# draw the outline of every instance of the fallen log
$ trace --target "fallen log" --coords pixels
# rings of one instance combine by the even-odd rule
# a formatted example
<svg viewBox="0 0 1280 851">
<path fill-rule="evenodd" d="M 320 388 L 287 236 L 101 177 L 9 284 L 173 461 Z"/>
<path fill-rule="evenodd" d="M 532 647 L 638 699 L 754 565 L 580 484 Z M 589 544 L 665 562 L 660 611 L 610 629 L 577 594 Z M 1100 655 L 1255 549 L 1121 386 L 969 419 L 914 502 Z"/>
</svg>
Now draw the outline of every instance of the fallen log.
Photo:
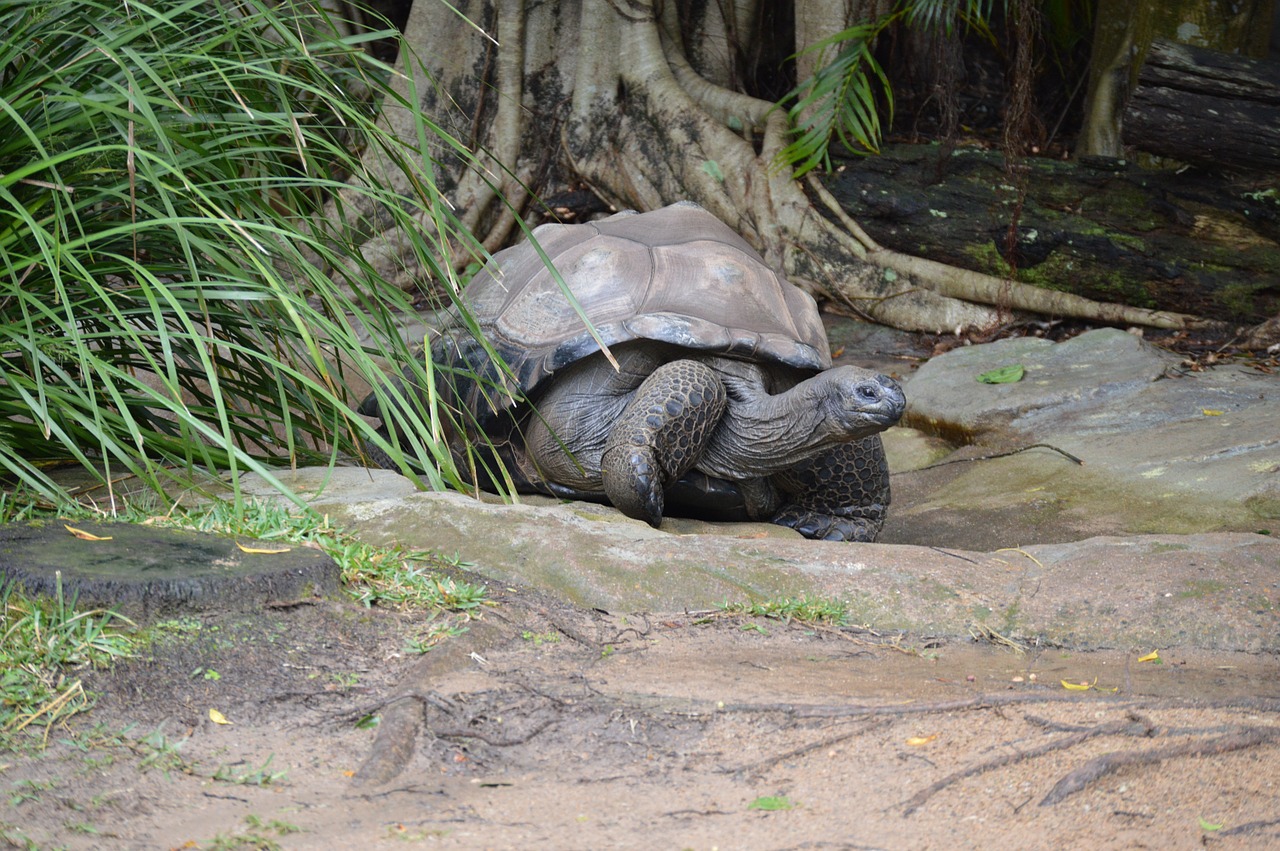
<svg viewBox="0 0 1280 851">
<path fill-rule="evenodd" d="M 1124 142 L 1140 150 L 1207 168 L 1245 173 L 1280 174 L 1280 62 L 1248 58 L 1159 39 L 1153 42 L 1124 111 Z"/>
<path fill-rule="evenodd" d="M 1252 193 L 1199 169 L 1186 172 L 1144 170 L 1127 163 L 1082 164 L 1032 157 L 1020 164 L 1021 174 L 1012 180 L 998 151 L 960 147 L 948 156 L 930 145 L 888 145 L 879 156 L 850 161 L 823 182 L 844 209 L 880 246 L 1020 282 L 1066 291 L 1100 301 L 1199 315 L 1248 327 L 1280 314 L 1280 208 L 1266 193 Z"/>
</svg>

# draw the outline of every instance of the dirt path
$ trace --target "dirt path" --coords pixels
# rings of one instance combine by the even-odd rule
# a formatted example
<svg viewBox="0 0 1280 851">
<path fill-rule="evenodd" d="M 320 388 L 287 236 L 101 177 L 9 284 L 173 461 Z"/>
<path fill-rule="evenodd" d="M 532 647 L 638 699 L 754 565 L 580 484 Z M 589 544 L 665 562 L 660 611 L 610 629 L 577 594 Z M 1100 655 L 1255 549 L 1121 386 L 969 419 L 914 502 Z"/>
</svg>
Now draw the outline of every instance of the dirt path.
<svg viewBox="0 0 1280 851">
<path fill-rule="evenodd" d="M 969 642 L 871 636 L 864 632 L 692 615 L 614 615 L 579 611 L 529 595 L 513 593 L 468 632 L 423 657 L 404 653 L 405 638 L 423 626 L 400 616 L 335 604 L 281 609 L 251 620 L 211 618 L 91 682 L 106 695 L 72 744 L 54 743 L 41 755 L 0 755 L 0 836 L 17 847 L 116 848 L 755 848 L 1188 847 L 1257 848 L 1280 843 L 1280 678 L 1273 657 L 1161 651 L 1161 663 L 1138 663 L 1136 654 L 1033 650 L 1023 654 Z M 1095 681 L 1099 690 L 1067 691 L 1059 681 Z M 232 724 L 211 722 L 209 709 L 220 711 Z"/>
</svg>

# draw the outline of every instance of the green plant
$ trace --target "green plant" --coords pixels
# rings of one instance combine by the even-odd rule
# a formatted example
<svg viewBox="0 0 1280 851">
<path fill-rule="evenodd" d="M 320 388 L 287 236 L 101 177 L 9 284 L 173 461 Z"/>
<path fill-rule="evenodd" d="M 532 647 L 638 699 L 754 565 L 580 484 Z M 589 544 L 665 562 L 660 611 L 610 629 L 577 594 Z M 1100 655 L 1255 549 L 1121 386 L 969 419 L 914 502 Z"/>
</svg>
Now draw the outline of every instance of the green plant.
<svg viewBox="0 0 1280 851">
<path fill-rule="evenodd" d="M 274 851 L 283 847 L 276 841 L 275 836 L 284 836 L 302 831 L 299 826 L 276 819 L 265 820 L 255 814 L 250 814 L 245 817 L 246 829 L 243 833 L 233 834 L 219 834 L 212 840 L 202 846 L 213 851 L 231 851 L 235 849 L 254 849 L 254 851 Z"/>
<path fill-rule="evenodd" d="M 8 847 L 26 849 L 30 851 L 39 851 L 40 845 L 24 833 L 20 827 L 0 820 L 0 838 Z"/>
<path fill-rule="evenodd" d="M 44 780 L 24 779 L 12 782 L 12 786 L 15 791 L 10 795 L 9 802 L 10 806 L 17 807 L 24 803 L 40 801 L 42 792 L 50 790 L 57 787 L 59 780 Z"/>
<path fill-rule="evenodd" d="M 448 620 L 442 620 L 426 626 L 420 635 L 411 637 L 406 640 L 406 652 L 421 654 L 427 653 L 448 638 L 465 633 L 467 629 Z"/>
<path fill-rule="evenodd" d="M 795 621 L 806 623 L 825 623 L 839 626 L 847 624 L 848 616 L 847 605 L 841 600 L 822 598 L 811 598 L 803 595 L 797 598 L 784 598 L 777 600 L 755 601 L 743 603 L 723 603 L 719 607 L 724 614 L 737 616 L 762 617 L 790 622 Z"/>
<path fill-rule="evenodd" d="M 775 165 L 791 167 L 796 178 L 819 166 L 829 167 L 829 147 L 833 138 L 838 138 L 849 151 L 878 152 L 881 133 L 880 109 L 882 101 L 891 118 L 893 106 L 892 85 L 871 51 L 875 38 L 902 15 L 900 10 L 870 22 L 858 24 L 805 48 L 801 53 L 820 53 L 824 60 L 830 50 L 835 54 L 820 65 L 811 77 L 800 82 L 780 103 L 791 102 L 787 115 L 795 129 L 796 139 L 777 154 Z"/>
<path fill-rule="evenodd" d="M 103 665 L 133 652 L 133 641 L 123 630 L 133 623 L 112 612 L 99 609 L 77 611 L 74 596 L 67 600 L 58 581 L 54 598 L 30 599 L 11 585 L 0 591 L 0 746 L 13 746 L 15 736 L 28 728 L 40 730 L 43 744 L 53 726 L 92 706 L 93 698 L 69 672 L 85 666 Z"/>
<path fill-rule="evenodd" d="M 748 805 L 748 809 L 768 812 L 777 811 L 784 811 L 793 809 L 797 806 L 792 800 L 785 796 L 762 796 L 755 799 Z"/>
<path fill-rule="evenodd" d="M 270 470 L 271 463 L 330 463 L 370 442 L 401 463 L 408 455 L 433 487 L 456 479 L 433 396 L 424 401 L 383 377 L 382 362 L 405 365 L 428 387 L 427 367 L 400 338 L 393 315 L 411 308 L 409 296 L 385 284 L 361 256 L 354 207 L 376 209 L 399 224 L 402 237 L 428 277 L 452 282 L 450 243 L 480 250 L 461 228 L 433 183 L 427 138 L 466 158 L 467 150 L 414 108 L 414 73 L 402 88 L 391 84 L 393 71 L 362 50 L 364 42 L 394 33 L 342 36 L 326 5 L 299 0 L 240 0 L 234 4 L 184 0 L 171 4 L 0 0 L 0 249 L 0 475 L 53 501 L 65 498 L 46 462 L 70 461 L 93 473 L 108 489 L 123 472 L 161 494 L 167 481 L 193 481 L 198 471 L 256 471 L 287 492 Z M 383 398 L 402 438 L 389 442 L 352 411 L 353 396 L 368 384 Z M 402 140 L 376 121 L 382 104 L 394 104 L 413 117 L 416 135 Z"/>
<path fill-rule="evenodd" d="M 878 153 L 882 133 L 880 115 L 883 110 L 891 124 L 894 104 L 893 88 L 873 51 L 877 37 L 897 23 L 923 30 L 943 31 L 949 36 L 959 22 L 983 33 L 996 7 L 1007 8 L 1008 0 L 918 0 L 900 0 L 876 19 L 860 22 L 804 48 L 799 55 L 815 53 L 820 57 L 813 75 L 797 84 L 779 103 L 789 103 L 788 116 L 795 129 L 796 140 L 777 154 L 776 164 L 793 168 L 796 178 L 819 166 L 829 167 L 829 149 L 833 137 L 839 140 L 848 152 Z"/>
<path fill-rule="evenodd" d="M 554 630 L 543 633 L 537 633 L 527 630 L 522 632 L 521 636 L 523 640 L 531 642 L 536 646 L 540 646 L 546 643 L 558 643 L 561 639 L 560 634 Z"/>
<path fill-rule="evenodd" d="M 274 756 L 268 756 L 267 760 L 259 767 L 242 772 L 237 772 L 226 766 L 220 766 L 213 774 L 213 780 L 236 785 L 248 785 L 264 787 L 278 782 L 287 776 L 287 771 L 272 771 L 268 769 Z"/>
<path fill-rule="evenodd" d="M 125 743 L 140 756 L 139 768 L 144 771 L 154 768 L 158 769 L 167 775 L 170 771 L 180 771 L 188 774 L 193 770 L 193 766 L 180 751 L 186 743 L 186 739 L 176 741 L 165 735 L 162 729 L 158 728 L 145 737 Z"/>
</svg>

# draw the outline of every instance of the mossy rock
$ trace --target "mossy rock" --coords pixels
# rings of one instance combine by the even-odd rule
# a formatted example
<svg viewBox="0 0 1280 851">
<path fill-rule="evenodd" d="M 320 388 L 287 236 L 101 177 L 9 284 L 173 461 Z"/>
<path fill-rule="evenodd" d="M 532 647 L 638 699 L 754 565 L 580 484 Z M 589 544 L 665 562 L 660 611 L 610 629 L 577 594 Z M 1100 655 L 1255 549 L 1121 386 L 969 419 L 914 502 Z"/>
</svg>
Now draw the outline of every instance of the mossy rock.
<svg viewBox="0 0 1280 851">
<path fill-rule="evenodd" d="M 59 583 L 65 600 L 75 599 L 78 606 L 111 608 L 136 620 L 195 611 L 247 611 L 272 603 L 289 603 L 339 591 L 341 569 L 328 555 L 313 549 L 198 532 L 121 523 L 56 522 L 0 525 L 0 586 L 18 585 L 31 595 L 56 596 Z"/>
</svg>

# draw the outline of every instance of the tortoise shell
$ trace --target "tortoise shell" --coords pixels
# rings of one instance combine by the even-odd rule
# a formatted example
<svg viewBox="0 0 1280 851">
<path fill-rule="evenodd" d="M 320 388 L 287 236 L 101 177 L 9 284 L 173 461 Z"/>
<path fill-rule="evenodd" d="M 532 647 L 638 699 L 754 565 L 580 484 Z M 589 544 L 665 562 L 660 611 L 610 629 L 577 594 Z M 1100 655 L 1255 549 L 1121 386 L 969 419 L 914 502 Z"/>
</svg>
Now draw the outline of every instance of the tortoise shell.
<svg viewBox="0 0 1280 851">
<path fill-rule="evenodd" d="M 745 360 L 778 363 L 809 373 L 831 367 L 826 336 L 813 298 L 773 271 L 740 235 L 695 203 L 683 202 L 647 213 L 623 212 L 589 224 L 546 224 L 532 233 L 605 345 L 650 340 Z M 526 397 L 563 367 L 599 351 L 600 345 L 532 243 L 528 242 L 500 251 L 463 291 L 462 300 L 483 335 L 508 365 Z M 440 356 L 445 363 L 464 361 L 485 381 L 500 381 L 497 371 L 456 314 L 452 329 L 445 329 Z M 456 387 L 460 397 L 475 411 L 479 387 Z"/>
</svg>

